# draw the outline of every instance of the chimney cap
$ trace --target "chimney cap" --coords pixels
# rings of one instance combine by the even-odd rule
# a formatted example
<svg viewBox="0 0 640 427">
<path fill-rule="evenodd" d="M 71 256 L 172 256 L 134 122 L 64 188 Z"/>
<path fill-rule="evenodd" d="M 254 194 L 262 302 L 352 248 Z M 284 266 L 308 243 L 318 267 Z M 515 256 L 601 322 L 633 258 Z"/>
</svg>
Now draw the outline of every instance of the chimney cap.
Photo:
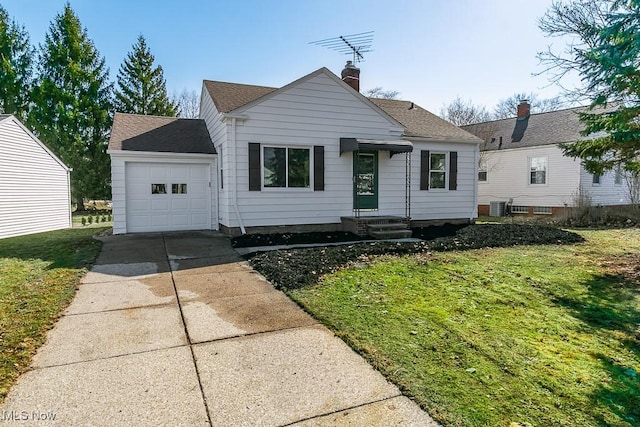
<svg viewBox="0 0 640 427">
<path fill-rule="evenodd" d="M 345 67 L 345 68 L 350 69 L 357 69 L 357 68 L 351 60 L 347 60 Z"/>
<path fill-rule="evenodd" d="M 524 105 L 529 104 L 529 100 L 527 99 L 522 99 L 519 101 L 520 105 Z"/>
</svg>

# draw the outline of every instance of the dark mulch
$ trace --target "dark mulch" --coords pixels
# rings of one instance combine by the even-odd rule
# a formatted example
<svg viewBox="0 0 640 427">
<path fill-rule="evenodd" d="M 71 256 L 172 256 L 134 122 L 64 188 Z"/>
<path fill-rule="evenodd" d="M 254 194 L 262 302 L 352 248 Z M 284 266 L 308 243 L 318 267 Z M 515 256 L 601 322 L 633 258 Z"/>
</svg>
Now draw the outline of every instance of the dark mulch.
<svg viewBox="0 0 640 427">
<path fill-rule="evenodd" d="M 424 240 L 432 240 L 436 238 L 443 237 L 454 236 L 459 230 L 468 226 L 467 224 L 450 224 L 448 223 L 443 225 L 437 226 L 432 226 L 417 228 L 412 228 L 412 237 L 418 238 Z"/>
<path fill-rule="evenodd" d="M 232 246 L 237 248 L 263 246 L 322 243 L 342 242 L 346 242 L 366 240 L 370 240 L 349 232 L 307 232 L 303 233 L 264 234 L 247 234 L 232 238 L 231 241 Z"/>
<path fill-rule="evenodd" d="M 504 224 L 484 224 L 464 227 L 453 236 L 437 238 L 431 241 L 411 242 L 368 242 L 342 246 L 283 250 L 274 251 L 257 254 L 250 259 L 252 266 L 261 273 L 277 287 L 283 289 L 293 289 L 315 284 L 320 276 L 333 272 L 352 262 L 367 261 L 373 256 L 382 255 L 401 255 L 419 253 L 429 251 L 444 251 L 476 249 L 487 247 L 504 247 L 521 245 L 568 244 L 583 242 L 583 238 L 574 233 L 551 227 L 536 225 Z"/>
</svg>

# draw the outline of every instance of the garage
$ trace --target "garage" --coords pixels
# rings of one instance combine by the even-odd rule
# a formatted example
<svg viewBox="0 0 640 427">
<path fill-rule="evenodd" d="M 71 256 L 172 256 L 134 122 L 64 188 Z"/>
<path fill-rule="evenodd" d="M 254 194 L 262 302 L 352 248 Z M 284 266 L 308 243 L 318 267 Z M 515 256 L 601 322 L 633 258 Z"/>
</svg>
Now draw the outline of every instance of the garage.
<svg viewBox="0 0 640 427">
<path fill-rule="evenodd" d="M 126 181 L 126 214 L 127 232 L 179 231 L 184 230 L 199 230 L 211 228 L 211 192 L 209 187 L 210 175 L 209 167 L 205 164 L 180 164 L 127 162 L 125 171 Z"/>
<path fill-rule="evenodd" d="M 114 234 L 218 229 L 216 153 L 203 120 L 115 113 L 108 153 L 111 158 L 113 229 Z"/>
</svg>

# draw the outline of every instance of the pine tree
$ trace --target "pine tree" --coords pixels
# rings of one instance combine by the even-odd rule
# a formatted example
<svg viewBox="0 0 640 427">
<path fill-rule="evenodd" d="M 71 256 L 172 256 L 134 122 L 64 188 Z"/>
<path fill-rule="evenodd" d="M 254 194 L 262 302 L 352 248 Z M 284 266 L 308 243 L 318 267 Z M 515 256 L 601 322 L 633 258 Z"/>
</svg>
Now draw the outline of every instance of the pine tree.
<svg viewBox="0 0 640 427">
<path fill-rule="evenodd" d="M 120 67 L 117 79 L 118 86 L 115 93 L 116 110 L 120 112 L 150 115 L 175 116 L 177 112 L 177 108 L 167 95 L 166 84 L 163 74 L 163 68 L 159 65 L 154 67 L 154 57 L 151 53 L 144 37 L 140 35 Z"/>
<path fill-rule="evenodd" d="M 34 106 L 29 116 L 31 126 L 42 141 L 72 169 L 71 178 L 72 198 L 80 206 L 83 199 L 109 197 L 110 172 L 109 159 L 106 152 L 108 131 L 111 125 L 110 111 L 112 86 L 108 81 L 108 70 L 105 66 L 105 60 L 99 54 L 76 15 L 67 2 L 63 12 L 54 18 L 45 37 L 45 42 L 40 48 L 38 63 L 39 76 L 34 89 Z"/>
<path fill-rule="evenodd" d="M 14 21 L 10 21 L 7 11 L 0 4 L 0 113 L 13 114 L 21 120 L 25 119 L 30 103 L 30 93 L 32 85 L 32 71 L 34 51 L 30 44 L 27 32 Z"/>
</svg>

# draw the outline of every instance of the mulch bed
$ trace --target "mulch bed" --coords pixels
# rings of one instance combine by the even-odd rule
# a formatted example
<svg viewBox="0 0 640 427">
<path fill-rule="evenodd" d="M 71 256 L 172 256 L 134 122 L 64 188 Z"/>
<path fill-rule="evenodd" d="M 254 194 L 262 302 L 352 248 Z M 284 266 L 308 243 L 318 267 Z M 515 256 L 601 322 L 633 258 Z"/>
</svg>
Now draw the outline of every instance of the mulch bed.
<svg viewBox="0 0 640 427">
<path fill-rule="evenodd" d="M 321 243 L 344 242 L 370 240 L 349 232 L 306 232 L 304 233 L 261 234 L 247 234 L 232 238 L 231 243 L 233 247 L 237 248 L 281 245 L 304 244 Z"/>
<path fill-rule="evenodd" d="M 333 272 L 350 263 L 370 260 L 373 256 L 386 255 L 401 255 L 435 251 L 446 251 L 476 249 L 488 247 L 505 247 L 521 245 L 570 244 L 585 241 L 582 237 L 574 233 L 547 226 L 511 224 L 484 224 L 467 226 L 457 231 L 454 236 L 440 237 L 430 241 L 412 242 L 368 242 L 341 246 L 282 250 L 260 253 L 250 259 L 251 265 L 279 289 L 293 289 L 315 284 L 321 275 Z"/>
</svg>

